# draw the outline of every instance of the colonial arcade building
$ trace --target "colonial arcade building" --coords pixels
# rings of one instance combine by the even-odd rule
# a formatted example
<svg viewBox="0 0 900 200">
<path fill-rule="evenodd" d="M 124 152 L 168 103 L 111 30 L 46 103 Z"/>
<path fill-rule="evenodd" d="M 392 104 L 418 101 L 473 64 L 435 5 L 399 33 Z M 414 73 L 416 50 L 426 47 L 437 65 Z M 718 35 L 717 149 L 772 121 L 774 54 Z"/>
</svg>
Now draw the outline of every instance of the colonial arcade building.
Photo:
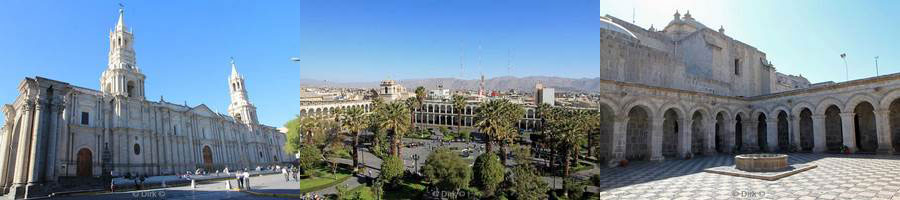
<svg viewBox="0 0 900 200">
<path fill-rule="evenodd" d="M 161 98 L 158 102 L 147 100 L 145 96 L 145 76 L 136 63 L 133 34 L 126 28 L 121 9 L 118 22 L 110 34 L 109 64 L 100 78 L 100 91 L 40 77 L 26 78 L 17 86 L 20 94 L 13 104 L 4 105 L 2 109 L 5 117 L 0 135 L 0 194 L 21 198 L 25 192 L 40 193 L 41 189 L 55 187 L 62 177 L 94 177 L 109 174 L 157 175 L 183 173 L 199 168 L 215 170 L 227 167 L 234 169 L 270 165 L 286 159 L 283 149 L 285 135 L 272 127 L 258 124 L 256 109 L 249 100 L 243 76 L 238 73 L 232 60 L 232 73 L 228 80 L 231 97 L 228 114 L 220 114 L 203 105 L 191 107 L 167 102 Z"/>
<path fill-rule="evenodd" d="M 601 113 L 601 128 L 593 134 L 601 140 L 596 145 L 598 157 L 611 161 L 611 166 L 623 159 L 660 160 L 704 154 L 763 151 L 768 152 L 835 152 L 897 154 L 900 146 L 900 73 L 844 82 L 811 84 L 804 77 L 781 74 L 775 71 L 774 64 L 766 60 L 765 53 L 726 35 L 723 27 L 713 30 L 698 22 L 688 13 L 683 16 L 676 12 L 672 21 L 662 30 L 645 29 L 611 16 L 601 18 L 601 70 L 604 74 L 597 99 Z"/>
</svg>

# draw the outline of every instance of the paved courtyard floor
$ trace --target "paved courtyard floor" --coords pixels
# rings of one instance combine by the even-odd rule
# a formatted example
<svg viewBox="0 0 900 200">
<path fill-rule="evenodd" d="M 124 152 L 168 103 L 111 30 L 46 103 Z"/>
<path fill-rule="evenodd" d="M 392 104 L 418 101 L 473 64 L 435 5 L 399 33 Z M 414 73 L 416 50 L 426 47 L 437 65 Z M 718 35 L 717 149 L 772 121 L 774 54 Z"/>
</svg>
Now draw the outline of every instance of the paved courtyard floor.
<svg viewBox="0 0 900 200">
<path fill-rule="evenodd" d="M 632 162 L 629 166 L 622 168 L 594 169 L 580 172 L 575 175 L 583 179 L 595 174 L 601 174 L 602 180 L 598 194 L 601 199 L 885 199 L 900 200 L 900 156 L 817 154 L 790 154 L 789 164 L 812 163 L 820 167 L 774 181 L 769 181 L 701 172 L 706 168 L 733 165 L 733 157 L 729 155 L 699 157 L 689 160 L 668 160 L 664 162 Z"/>
</svg>

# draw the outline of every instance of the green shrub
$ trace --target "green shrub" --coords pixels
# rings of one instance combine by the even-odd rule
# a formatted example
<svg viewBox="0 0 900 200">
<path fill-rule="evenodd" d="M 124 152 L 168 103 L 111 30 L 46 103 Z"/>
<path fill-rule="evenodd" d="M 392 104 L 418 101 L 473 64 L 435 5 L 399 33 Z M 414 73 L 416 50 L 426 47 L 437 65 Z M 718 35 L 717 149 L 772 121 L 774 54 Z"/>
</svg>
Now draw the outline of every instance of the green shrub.
<svg viewBox="0 0 900 200">
<path fill-rule="evenodd" d="M 299 149 L 299 156 L 300 156 L 298 160 L 300 169 L 303 169 L 305 175 L 309 175 L 313 170 L 320 162 L 322 157 L 321 153 L 318 148 L 310 145 L 305 145 Z"/>
<path fill-rule="evenodd" d="M 395 185 L 399 183 L 403 175 L 404 169 L 403 160 L 395 156 L 388 156 L 383 162 L 381 168 L 382 169 L 380 177 L 382 179 L 389 185 Z"/>
<path fill-rule="evenodd" d="M 501 182 L 504 180 L 504 167 L 501 163 L 499 157 L 493 153 L 485 153 L 476 158 L 473 168 L 474 179 L 473 184 L 484 192 L 485 196 L 493 196 Z"/>
<path fill-rule="evenodd" d="M 439 189 L 446 191 L 455 191 L 458 189 L 467 188 L 472 177 L 471 170 L 468 165 L 459 155 L 448 149 L 444 148 L 441 148 L 434 151 L 427 159 L 422 169 L 428 181 Z"/>
</svg>

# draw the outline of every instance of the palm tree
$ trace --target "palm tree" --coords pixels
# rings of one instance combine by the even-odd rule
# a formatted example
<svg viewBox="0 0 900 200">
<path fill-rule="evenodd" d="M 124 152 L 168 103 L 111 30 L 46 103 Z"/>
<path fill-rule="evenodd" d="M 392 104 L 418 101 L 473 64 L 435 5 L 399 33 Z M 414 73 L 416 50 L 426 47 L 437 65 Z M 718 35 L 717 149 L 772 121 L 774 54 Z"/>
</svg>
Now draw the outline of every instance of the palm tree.
<svg viewBox="0 0 900 200">
<path fill-rule="evenodd" d="M 540 119 L 539 129 L 540 131 L 541 139 L 540 143 L 542 148 L 547 148 L 551 149 L 551 155 L 549 159 L 548 166 L 546 167 L 551 167 L 554 161 L 553 157 L 554 153 L 555 155 L 554 148 L 549 148 L 549 144 L 550 138 L 546 132 L 546 123 L 553 110 L 549 104 L 545 103 L 540 103 L 536 108 L 536 113 Z"/>
<path fill-rule="evenodd" d="M 353 166 L 358 168 L 359 164 L 359 137 L 362 131 L 365 130 L 368 125 L 368 120 L 365 113 L 363 109 L 359 107 L 353 107 L 343 112 L 342 121 L 342 128 L 348 130 L 353 138 L 352 146 L 353 150 L 352 152 L 353 158 Z"/>
<path fill-rule="evenodd" d="M 417 102 L 415 107 L 409 107 L 409 109 L 414 113 L 416 109 L 417 110 L 422 110 L 424 107 L 424 102 L 426 98 L 426 89 L 422 86 L 420 86 L 415 89 L 415 98 L 416 102 Z"/>
<path fill-rule="evenodd" d="M 420 86 L 415 89 L 415 95 L 417 102 L 418 100 L 418 105 L 422 106 L 426 97 L 426 89 L 422 86 Z"/>
<path fill-rule="evenodd" d="M 404 102 L 409 109 L 411 117 L 410 120 L 411 120 L 410 125 L 410 130 L 415 130 L 415 116 L 416 108 L 420 107 L 420 103 L 417 99 L 416 97 L 409 97 Z"/>
<path fill-rule="evenodd" d="M 463 121 L 462 119 L 462 115 L 465 110 L 467 104 L 464 96 L 459 95 L 455 94 L 452 97 L 452 103 L 454 108 L 457 115 L 457 136 L 461 135 L 461 126 Z"/>
<path fill-rule="evenodd" d="M 481 132 L 485 134 L 485 140 L 486 152 L 491 153 L 493 149 L 493 142 L 494 138 L 497 138 L 497 135 L 502 134 L 505 130 L 504 120 L 500 114 L 500 110 L 502 106 L 500 100 L 494 100 L 480 103 L 478 111 L 476 115 L 476 121 L 475 125 L 479 130 Z"/>
<path fill-rule="evenodd" d="M 315 133 L 319 131 L 320 128 L 322 128 L 321 120 L 317 117 L 313 116 L 301 119 L 300 125 L 301 129 L 305 134 L 302 135 L 305 139 L 305 144 L 309 145 L 313 144 L 313 137 Z"/>
<path fill-rule="evenodd" d="M 391 150 L 393 155 L 400 157 L 400 143 L 403 136 L 408 130 L 410 119 L 408 109 L 404 103 L 397 101 L 384 105 L 384 107 L 379 110 L 379 127 L 389 131 L 392 138 Z"/>
<path fill-rule="evenodd" d="M 556 108 L 549 121 L 550 128 L 552 133 L 551 136 L 556 148 L 562 151 L 560 156 L 563 160 L 564 168 L 564 177 L 568 177 L 570 173 L 571 164 L 573 160 L 577 163 L 579 147 L 584 145 L 586 133 L 593 128 L 590 118 L 595 117 L 594 115 L 588 112 L 580 110 L 564 110 L 561 108 Z"/>
<path fill-rule="evenodd" d="M 574 139 L 576 140 L 572 147 L 573 156 L 574 163 L 579 164 L 579 159 L 581 147 L 588 145 L 587 141 L 590 141 L 590 132 L 596 128 L 598 115 L 596 111 L 592 110 L 578 110 L 575 114 L 575 120 L 572 122 L 575 123 L 575 131 L 577 131 Z"/>
<path fill-rule="evenodd" d="M 501 146 L 516 136 L 516 128 L 515 124 L 519 121 L 524 113 L 524 109 L 519 105 L 514 104 L 508 100 L 504 99 L 494 99 L 480 104 L 476 117 L 476 121 L 475 125 L 482 133 L 486 134 L 486 148 L 487 152 L 492 152 L 493 148 L 493 141 L 503 142 Z M 505 163 L 506 152 L 501 154 Z"/>
<path fill-rule="evenodd" d="M 505 101 L 503 102 L 502 113 L 503 117 L 507 122 L 507 129 L 503 134 L 499 134 L 498 140 L 500 144 L 502 155 L 502 163 L 505 165 L 508 159 L 507 148 L 508 144 L 512 143 L 514 139 L 515 139 L 519 136 L 518 132 L 518 128 L 517 123 L 521 120 L 525 113 L 524 109 L 521 105 L 512 103 L 513 102 Z"/>
</svg>

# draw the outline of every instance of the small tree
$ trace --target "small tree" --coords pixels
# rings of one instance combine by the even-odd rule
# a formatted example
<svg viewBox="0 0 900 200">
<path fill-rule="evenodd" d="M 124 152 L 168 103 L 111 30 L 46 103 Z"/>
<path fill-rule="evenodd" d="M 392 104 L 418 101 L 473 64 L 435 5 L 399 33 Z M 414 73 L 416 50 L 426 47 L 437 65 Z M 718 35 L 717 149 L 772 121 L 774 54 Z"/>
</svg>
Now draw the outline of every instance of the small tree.
<svg viewBox="0 0 900 200">
<path fill-rule="evenodd" d="M 466 162 L 458 155 L 445 148 L 439 148 L 432 153 L 427 159 L 423 167 L 423 171 L 430 184 L 442 190 L 449 191 L 456 191 L 460 189 L 467 188 L 472 177 L 471 170 Z"/>
<path fill-rule="evenodd" d="M 481 155 L 476 159 L 473 168 L 473 172 L 474 176 L 473 185 L 478 188 L 483 192 L 485 197 L 493 196 L 497 190 L 499 185 L 504 179 L 504 168 L 496 154 L 488 152 Z"/>
<path fill-rule="evenodd" d="M 399 183 L 401 178 L 403 174 L 404 169 L 403 161 L 399 157 L 393 156 L 388 156 L 383 162 L 381 168 L 381 173 L 380 178 L 390 185 L 395 185 Z"/>
<path fill-rule="evenodd" d="M 539 200 L 548 198 L 547 194 L 550 189 L 547 182 L 543 181 L 538 172 L 533 166 L 528 159 L 531 157 L 530 151 L 527 147 L 521 146 L 516 146 L 513 151 L 517 165 L 512 170 L 505 181 L 507 196 L 513 199 L 528 200 Z"/>
<path fill-rule="evenodd" d="M 299 163 L 299 167 L 303 170 L 305 175 L 309 175 L 313 168 L 321 161 L 322 157 L 321 153 L 318 148 L 311 145 L 305 145 L 299 149 L 299 157 L 298 161 Z"/>
</svg>

